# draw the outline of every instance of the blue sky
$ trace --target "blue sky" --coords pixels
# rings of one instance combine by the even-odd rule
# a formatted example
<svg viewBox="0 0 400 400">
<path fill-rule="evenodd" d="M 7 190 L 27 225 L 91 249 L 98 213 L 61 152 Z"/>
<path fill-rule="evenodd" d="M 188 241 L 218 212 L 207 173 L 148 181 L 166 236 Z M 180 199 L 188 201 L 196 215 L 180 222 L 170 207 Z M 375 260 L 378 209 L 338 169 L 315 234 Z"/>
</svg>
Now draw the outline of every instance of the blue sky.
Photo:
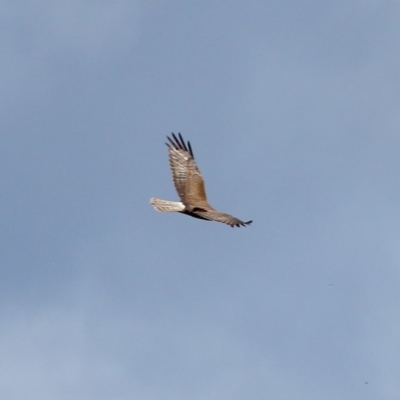
<svg viewBox="0 0 400 400">
<path fill-rule="evenodd" d="M 0 281 L 0 398 L 10 400 L 80 399 L 201 400 L 278 399 L 314 400 L 400 399 L 400 247 L 399 209 L 400 135 L 400 3 L 393 1 L 173 1 L 73 1 L 1 2 L 0 34 L 2 51 L 0 67 L 1 167 L 2 171 Z M 253 222 L 251 227 L 237 229 L 180 215 L 156 213 L 149 204 L 149 197 L 177 199 L 170 176 L 165 139 L 170 132 L 180 132 L 191 144 L 205 180 L 209 200 L 215 208 Z"/>
</svg>

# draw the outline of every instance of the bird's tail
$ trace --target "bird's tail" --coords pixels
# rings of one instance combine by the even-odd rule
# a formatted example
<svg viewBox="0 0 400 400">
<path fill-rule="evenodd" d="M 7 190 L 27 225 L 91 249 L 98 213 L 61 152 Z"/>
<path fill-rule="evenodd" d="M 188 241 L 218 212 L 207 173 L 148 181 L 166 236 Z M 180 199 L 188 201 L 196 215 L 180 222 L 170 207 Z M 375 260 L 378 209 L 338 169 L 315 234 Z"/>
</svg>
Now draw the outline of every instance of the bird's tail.
<svg viewBox="0 0 400 400">
<path fill-rule="evenodd" d="M 179 212 L 184 210 L 185 208 L 184 204 L 181 202 L 177 202 L 159 199 L 155 198 L 150 198 L 150 203 L 155 209 L 156 210 L 160 212 Z"/>
</svg>

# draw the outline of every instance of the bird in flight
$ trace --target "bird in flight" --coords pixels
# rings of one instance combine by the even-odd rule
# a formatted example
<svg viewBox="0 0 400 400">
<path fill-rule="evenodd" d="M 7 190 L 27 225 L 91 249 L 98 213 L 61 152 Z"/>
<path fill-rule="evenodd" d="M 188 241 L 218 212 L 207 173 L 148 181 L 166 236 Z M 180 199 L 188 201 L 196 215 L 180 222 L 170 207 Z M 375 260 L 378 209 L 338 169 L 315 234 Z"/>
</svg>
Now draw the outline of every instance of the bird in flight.
<svg viewBox="0 0 400 400">
<path fill-rule="evenodd" d="M 244 222 L 228 214 L 220 212 L 211 207 L 207 200 L 205 189 L 204 181 L 195 161 L 193 152 L 189 140 L 187 145 L 179 132 L 178 137 L 172 132 L 172 138 L 167 136 L 168 142 L 165 144 L 168 146 L 169 162 L 173 177 L 174 184 L 181 201 L 173 201 L 151 198 L 150 203 L 158 212 L 179 212 L 197 218 L 209 221 L 214 221 L 224 223 L 232 227 L 237 227 L 249 225 L 252 221 Z"/>
</svg>

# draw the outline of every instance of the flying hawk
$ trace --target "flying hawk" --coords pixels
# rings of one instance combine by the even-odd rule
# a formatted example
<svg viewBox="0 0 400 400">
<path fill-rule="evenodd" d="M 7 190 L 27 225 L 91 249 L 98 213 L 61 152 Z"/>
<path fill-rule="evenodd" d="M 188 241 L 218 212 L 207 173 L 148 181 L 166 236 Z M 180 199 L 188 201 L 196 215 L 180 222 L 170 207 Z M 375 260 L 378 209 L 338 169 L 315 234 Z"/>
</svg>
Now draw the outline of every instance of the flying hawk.
<svg viewBox="0 0 400 400">
<path fill-rule="evenodd" d="M 157 211 L 164 212 L 179 212 L 200 219 L 224 223 L 232 227 L 237 226 L 237 227 L 249 225 L 253 221 L 244 222 L 228 214 L 219 212 L 209 205 L 206 196 L 204 181 L 195 161 L 193 152 L 189 140 L 186 144 L 179 132 L 179 138 L 172 132 L 172 138 L 167 136 L 169 143 L 165 143 L 168 147 L 170 168 L 171 168 L 175 187 L 181 201 L 179 202 L 151 198 L 150 202 Z"/>
</svg>

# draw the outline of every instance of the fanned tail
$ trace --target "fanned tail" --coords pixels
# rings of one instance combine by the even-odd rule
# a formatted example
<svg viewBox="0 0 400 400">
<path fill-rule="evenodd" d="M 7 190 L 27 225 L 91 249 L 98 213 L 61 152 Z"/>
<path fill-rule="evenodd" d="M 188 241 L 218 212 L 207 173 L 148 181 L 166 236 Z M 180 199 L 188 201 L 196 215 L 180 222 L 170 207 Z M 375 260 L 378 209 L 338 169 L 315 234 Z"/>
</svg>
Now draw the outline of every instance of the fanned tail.
<svg viewBox="0 0 400 400">
<path fill-rule="evenodd" d="M 160 212 L 180 212 L 184 210 L 185 208 L 184 204 L 182 202 L 178 202 L 159 199 L 155 198 L 151 198 L 150 200 L 150 204 L 154 207 L 154 209 Z"/>
</svg>

